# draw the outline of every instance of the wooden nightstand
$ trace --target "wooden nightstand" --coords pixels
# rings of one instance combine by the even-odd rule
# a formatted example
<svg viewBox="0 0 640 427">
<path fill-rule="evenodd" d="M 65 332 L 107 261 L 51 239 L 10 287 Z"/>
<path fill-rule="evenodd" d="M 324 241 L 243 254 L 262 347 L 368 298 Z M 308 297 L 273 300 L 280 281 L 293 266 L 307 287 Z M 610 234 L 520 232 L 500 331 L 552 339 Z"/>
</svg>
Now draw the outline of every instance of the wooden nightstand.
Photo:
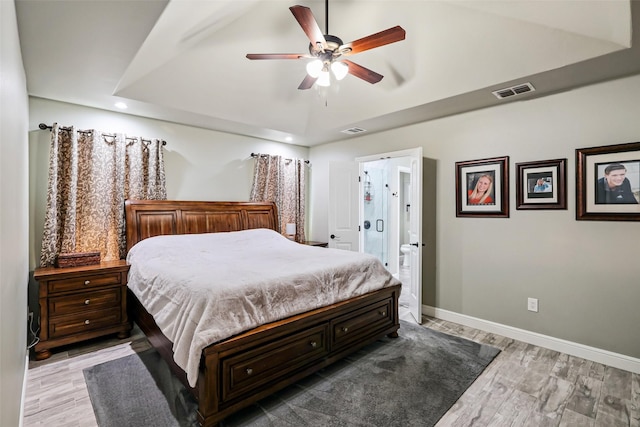
<svg viewBox="0 0 640 427">
<path fill-rule="evenodd" d="M 324 247 L 328 247 L 328 243 L 327 242 L 313 241 L 305 241 L 301 243 L 312 246 Z"/>
<path fill-rule="evenodd" d="M 130 335 L 131 325 L 128 320 L 126 302 L 128 265 L 124 259 L 87 266 L 59 268 L 49 267 L 36 269 L 33 276 L 39 283 L 40 325 L 39 341 L 35 347 L 35 360 L 42 360 L 51 356 L 51 348 L 69 344 L 117 332 L 119 338 L 125 338 Z"/>
</svg>

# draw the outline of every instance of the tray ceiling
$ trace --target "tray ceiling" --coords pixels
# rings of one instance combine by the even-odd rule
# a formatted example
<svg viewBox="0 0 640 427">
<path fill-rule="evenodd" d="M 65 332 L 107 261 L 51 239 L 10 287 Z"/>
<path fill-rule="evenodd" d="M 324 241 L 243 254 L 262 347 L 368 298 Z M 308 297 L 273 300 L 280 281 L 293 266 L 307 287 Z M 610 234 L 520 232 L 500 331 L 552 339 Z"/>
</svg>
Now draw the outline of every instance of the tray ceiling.
<svg viewBox="0 0 640 427">
<path fill-rule="evenodd" d="M 517 99 L 537 97 L 640 72 L 640 57 L 636 43 L 632 44 L 632 29 L 637 27 L 638 6 L 636 1 L 515 0 L 481 1 L 381 1 L 330 1 L 329 6 L 329 32 L 347 42 L 400 24 L 406 31 L 406 40 L 354 55 L 350 59 L 385 76 L 381 82 L 373 85 L 351 76 L 328 88 L 296 89 L 305 75 L 305 60 L 250 61 L 244 57 L 248 53 L 307 53 L 308 40 L 289 10 L 293 2 L 278 0 L 173 1 L 19 0 L 15 3 L 29 95 L 110 110 L 118 100 L 128 103 L 127 113 L 232 133 L 307 146 L 354 137 L 341 131 L 355 127 L 373 132 L 507 102 L 496 98 L 491 91 L 530 82 L 536 89 Z M 321 28 L 325 28 L 324 1 L 306 1 L 297 3 L 311 8 Z"/>
</svg>

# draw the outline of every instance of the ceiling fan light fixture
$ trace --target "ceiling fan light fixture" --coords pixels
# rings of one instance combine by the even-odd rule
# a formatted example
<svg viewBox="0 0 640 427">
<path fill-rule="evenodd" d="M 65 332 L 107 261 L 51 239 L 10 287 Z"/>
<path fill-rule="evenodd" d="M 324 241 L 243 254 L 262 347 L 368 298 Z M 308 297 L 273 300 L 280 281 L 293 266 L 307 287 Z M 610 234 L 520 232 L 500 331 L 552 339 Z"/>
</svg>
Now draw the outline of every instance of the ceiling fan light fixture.
<svg viewBox="0 0 640 427">
<path fill-rule="evenodd" d="M 306 65 L 306 70 L 309 76 L 316 78 L 318 78 L 323 68 L 323 63 L 320 59 L 316 59 L 311 61 Z"/>
<path fill-rule="evenodd" d="M 298 5 L 291 6 L 289 9 L 309 40 L 309 55 L 284 53 L 277 54 L 247 54 L 246 57 L 251 60 L 280 59 L 291 59 L 316 58 L 306 65 L 307 74 L 298 87 L 299 91 L 310 89 L 316 82 L 318 86 L 330 86 L 331 72 L 336 80 L 341 80 L 350 74 L 371 84 L 378 83 L 384 76 L 349 60 L 337 61 L 341 56 L 357 54 L 375 48 L 404 40 L 407 32 L 401 27 L 396 26 L 358 39 L 345 44 L 340 38 L 329 34 L 328 15 L 328 0 L 325 0 L 325 32 L 321 30 L 309 7 Z"/>
<path fill-rule="evenodd" d="M 326 87 L 330 86 L 330 75 L 328 70 L 324 70 L 322 71 L 321 71 L 317 80 L 316 83 L 319 86 Z"/>
<path fill-rule="evenodd" d="M 349 69 L 347 64 L 343 62 L 333 62 L 331 65 L 331 70 L 337 80 L 341 80 L 345 78 L 348 73 Z"/>
</svg>

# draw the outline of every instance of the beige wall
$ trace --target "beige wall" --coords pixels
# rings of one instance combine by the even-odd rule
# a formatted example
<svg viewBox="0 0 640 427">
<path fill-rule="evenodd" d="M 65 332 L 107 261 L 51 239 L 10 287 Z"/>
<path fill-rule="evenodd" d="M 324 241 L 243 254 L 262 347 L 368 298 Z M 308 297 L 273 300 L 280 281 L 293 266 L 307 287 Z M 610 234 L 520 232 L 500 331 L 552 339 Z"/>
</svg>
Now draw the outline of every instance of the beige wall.
<svg viewBox="0 0 640 427">
<path fill-rule="evenodd" d="M 225 200 L 229 201 L 248 200 L 252 182 L 254 162 L 250 156 L 252 152 L 282 155 L 286 157 L 307 158 L 309 150 L 305 147 L 279 143 L 248 137 L 224 133 L 102 110 L 37 98 L 30 98 L 29 168 L 31 180 L 30 195 L 31 230 L 30 255 L 30 268 L 34 267 L 39 260 L 47 193 L 48 155 L 50 132 L 37 129 L 40 122 L 49 125 L 55 122 L 65 126 L 73 125 L 80 129 L 94 128 L 105 131 L 127 133 L 133 135 L 164 139 L 168 142 L 165 148 L 165 167 L 168 198 L 178 200 Z"/>
<path fill-rule="evenodd" d="M 28 254 L 28 197 L 27 128 L 28 112 L 26 81 L 20 49 L 16 21 L 14 1 L 0 1 L 0 37 L 1 41 L 0 60 L 0 211 L 0 426 L 20 426 L 21 398 L 26 365 Z"/>
<path fill-rule="evenodd" d="M 250 152 L 266 152 L 311 159 L 310 238 L 317 240 L 327 240 L 328 161 L 351 160 L 355 157 L 421 146 L 436 169 L 435 236 L 428 236 L 436 245 L 435 271 L 425 272 L 428 285 L 424 291 L 424 304 L 640 358 L 640 342 L 632 332 L 640 317 L 633 303 L 640 300 L 634 242 L 640 237 L 640 223 L 575 221 L 575 148 L 640 141 L 637 100 L 640 94 L 640 77 L 633 77 L 536 100 L 508 104 L 497 108 L 484 110 L 309 149 L 35 98 L 30 99 L 30 136 L 31 214 L 30 267 L 34 266 L 38 256 L 46 195 L 46 178 L 49 132 L 36 130 L 39 122 L 69 124 L 83 128 L 118 129 L 132 134 L 163 138 L 168 141 L 166 149 L 168 196 L 175 199 L 213 200 L 247 200 L 253 171 Z M 510 155 L 511 177 L 511 217 L 507 219 L 472 219 L 455 217 L 454 180 L 454 162 L 503 155 Z M 514 163 L 555 158 L 568 158 L 568 211 L 516 211 Z M 607 244 L 622 245 L 615 268 L 604 260 L 605 252 L 601 247 Z M 540 313 L 526 311 L 526 297 L 540 299 Z"/>
<path fill-rule="evenodd" d="M 312 148 L 309 156 L 315 168 L 311 184 L 312 200 L 311 213 L 313 220 L 310 237 L 316 240 L 327 240 L 328 162 L 340 160 L 352 160 L 356 157 L 422 146 L 424 157 L 432 159 L 436 169 L 435 281 L 423 287 L 424 304 L 462 314 L 638 358 L 640 354 L 640 342 L 637 331 L 640 320 L 640 264 L 638 260 L 638 243 L 640 239 L 640 222 L 575 221 L 575 150 L 579 148 L 640 141 L 640 75 L 538 99 L 507 104 L 495 108 L 482 110 Z M 510 155 L 510 219 L 455 218 L 455 162 Z M 568 158 L 568 209 L 560 211 L 519 211 L 515 209 L 515 163 L 559 158 Z M 539 313 L 527 312 L 527 297 L 539 298 Z"/>
</svg>

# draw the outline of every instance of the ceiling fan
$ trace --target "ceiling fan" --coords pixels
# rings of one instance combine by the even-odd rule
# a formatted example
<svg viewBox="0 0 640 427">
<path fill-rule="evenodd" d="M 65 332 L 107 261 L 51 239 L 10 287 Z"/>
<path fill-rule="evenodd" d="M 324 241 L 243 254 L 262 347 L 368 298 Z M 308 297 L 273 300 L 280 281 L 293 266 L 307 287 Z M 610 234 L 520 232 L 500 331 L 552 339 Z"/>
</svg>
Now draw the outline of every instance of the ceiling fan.
<svg viewBox="0 0 640 427">
<path fill-rule="evenodd" d="M 328 0 L 325 3 L 326 22 L 325 35 L 321 30 L 310 9 L 304 6 L 296 5 L 289 8 L 310 41 L 309 48 L 309 54 L 247 54 L 246 57 L 251 60 L 282 59 L 314 59 L 307 64 L 307 75 L 297 88 L 302 90 L 309 89 L 316 83 L 320 86 L 330 86 L 330 80 L 329 69 L 333 73 L 334 77 L 339 80 L 350 74 L 372 84 L 379 82 L 384 76 L 342 57 L 348 56 L 405 39 L 405 31 L 400 25 L 359 39 L 346 44 L 338 37 L 329 34 L 328 27 Z"/>
</svg>

